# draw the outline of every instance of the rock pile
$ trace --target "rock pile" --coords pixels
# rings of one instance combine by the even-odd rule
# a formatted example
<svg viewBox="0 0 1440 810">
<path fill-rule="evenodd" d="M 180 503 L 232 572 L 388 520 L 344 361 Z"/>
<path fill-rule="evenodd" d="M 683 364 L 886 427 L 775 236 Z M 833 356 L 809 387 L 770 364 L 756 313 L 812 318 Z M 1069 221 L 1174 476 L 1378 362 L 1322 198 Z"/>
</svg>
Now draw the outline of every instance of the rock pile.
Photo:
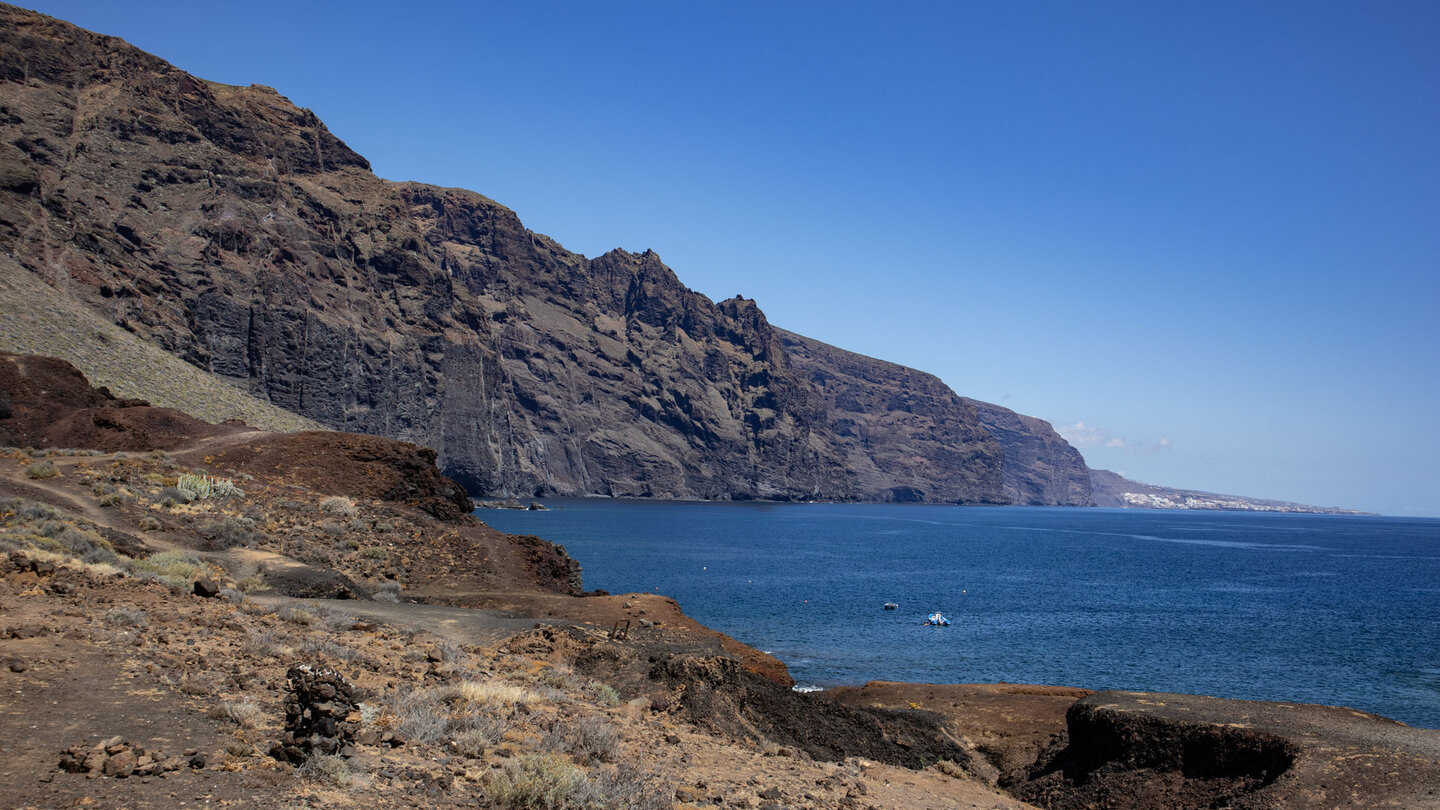
<svg viewBox="0 0 1440 810">
<path fill-rule="evenodd" d="M 38 577 L 49 577 L 55 575 L 57 568 L 55 563 L 49 560 L 33 559 L 23 552 L 17 550 L 9 553 L 4 559 L 3 569 L 0 573 L 21 572 L 33 572 Z"/>
<path fill-rule="evenodd" d="M 356 688 L 339 673 L 332 669 L 299 665 L 290 667 L 287 673 L 289 693 L 285 703 L 285 731 L 281 741 L 274 745 L 270 753 L 276 759 L 299 765 L 314 753 L 329 754 L 342 753 L 348 744 L 353 742 L 359 731 L 361 718 Z"/>
<path fill-rule="evenodd" d="M 93 778 L 103 776 L 118 778 L 134 776 L 162 776 L 166 773 L 180 770 L 188 764 L 191 768 L 204 768 L 205 756 L 193 750 L 187 752 L 188 760 L 182 756 L 168 756 L 162 751 L 145 749 L 116 736 L 90 747 L 82 745 L 73 746 L 63 752 L 58 767 L 67 772 L 84 773 Z"/>
</svg>

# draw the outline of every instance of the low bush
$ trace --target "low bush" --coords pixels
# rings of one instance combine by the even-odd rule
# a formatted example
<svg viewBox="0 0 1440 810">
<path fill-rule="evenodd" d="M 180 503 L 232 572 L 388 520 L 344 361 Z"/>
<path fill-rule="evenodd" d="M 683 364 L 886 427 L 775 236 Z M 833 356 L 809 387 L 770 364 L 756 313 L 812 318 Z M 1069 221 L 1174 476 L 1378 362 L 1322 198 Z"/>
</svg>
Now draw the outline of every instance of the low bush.
<svg viewBox="0 0 1440 810">
<path fill-rule="evenodd" d="M 460 683 L 456 688 L 460 699 L 473 704 L 527 706 L 535 700 L 533 693 L 521 686 L 501 682 L 468 680 Z"/>
<path fill-rule="evenodd" d="M 285 606 L 276 611 L 276 615 L 280 618 L 285 621 L 304 626 L 311 626 L 317 622 L 317 618 L 314 614 L 302 607 L 289 606 Z"/>
<path fill-rule="evenodd" d="M 247 640 L 242 644 L 242 649 L 249 654 L 262 658 L 273 657 L 284 650 L 283 635 L 272 629 L 267 629 L 261 630 L 247 629 Z"/>
<path fill-rule="evenodd" d="M 224 718 L 233 722 L 241 728 L 253 728 L 259 720 L 262 714 L 262 710 L 259 704 L 253 700 L 244 699 L 239 701 L 227 701 L 220 704 L 220 710 Z"/>
<path fill-rule="evenodd" d="M 33 463 L 26 470 L 27 477 L 31 479 L 47 479 L 57 477 L 61 474 L 58 468 L 49 461 Z"/>
<path fill-rule="evenodd" d="M 520 810 L 569 810 L 583 807 L 585 775 L 579 768 L 559 757 L 547 754 L 525 755 L 508 761 L 503 769 L 490 780 L 489 791 L 491 799 L 500 806 Z"/>
<path fill-rule="evenodd" d="M 601 769 L 594 773 L 582 786 L 574 805 L 589 810 L 670 810 L 673 806 L 674 785 L 666 784 L 658 775 L 643 770 L 629 763 L 623 763 L 613 770 Z"/>
<path fill-rule="evenodd" d="M 203 524 L 198 530 L 205 542 L 205 549 L 213 551 L 252 545 L 264 536 L 255 530 L 255 521 L 248 518 L 227 515 Z"/>
<path fill-rule="evenodd" d="M 349 787 L 354 781 L 354 776 L 348 764 L 344 758 L 338 755 L 312 754 L 299 769 L 299 774 L 304 778 L 339 788 Z"/>
<path fill-rule="evenodd" d="M 176 550 L 159 553 L 146 558 L 132 560 L 122 563 L 135 577 L 159 581 L 171 587 L 184 589 L 190 587 L 196 579 L 212 577 L 222 573 L 214 566 L 187 552 Z"/>
<path fill-rule="evenodd" d="M 621 702 L 620 697 L 614 688 L 607 684 L 596 681 L 589 681 L 584 688 L 584 694 L 592 700 L 605 707 L 617 707 Z"/>
<path fill-rule="evenodd" d="M 619 749 L 619 737 L 613 725 L 603 718 L 596 716 L 587 716 L 569 723 L 555 723 L 541 743 L 545 750 L 569 754 L 582 764 L 613 761 Z"/>
<path fill-rule="evenodd" d="M 347 497 L 341 496 L 334 496 L 323 499 L 319 505 L 320 510 L 327 513 L 347 517 L 354 517 L 357 513 L 357 509 L 353 501 Z"/>
<path fill-rule="evenodd" d="M 948 776 L 959 779 L 963 779 L 968 777 L 966 771 L 958 764 L 950 760 L 945 759 L 941 759 L 934 763 L 933 768 L 939 772 Z"/>
</svg>

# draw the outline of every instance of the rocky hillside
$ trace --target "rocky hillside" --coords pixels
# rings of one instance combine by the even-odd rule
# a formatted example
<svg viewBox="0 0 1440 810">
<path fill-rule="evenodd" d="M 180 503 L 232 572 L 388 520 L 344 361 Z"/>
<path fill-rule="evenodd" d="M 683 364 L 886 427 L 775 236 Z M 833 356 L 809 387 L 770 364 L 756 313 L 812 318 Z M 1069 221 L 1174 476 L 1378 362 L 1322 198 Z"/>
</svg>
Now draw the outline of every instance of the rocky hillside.
<svg viewBox="0 0 1440 810">
<path fill-rule="evenodd" d="M 234 87 L 200 80 L 122 42 L 9 6 L 0 6 L 0 248 L 15 261 L 0 264 L 4 275 L 27 274 L 73 306 L 77 333 L 120 328 L 263 401 L 337 429 L 397 438 L 436 448 L 441 468 L 478 495 L 587 494 L 675 498 L 897 500 L 961 503 L 1087 503 L 1063 442 L 1026 418 L 992 420 L 926 374 L 857 356 L 774 329 L 752 300 L 713 301 L 690 290 L 652 252 L 583 257 L 524 227 L 513 212 L 474 192 L 383 181 L 313 115 L 265 86 Z"/>
<path fill-rule="evenodd" d="M 1333 507 L 1314 506 L 1289 502 L 1158 486 L 1129 480 L 1110 470 L 1089 470 L 1095 506 L 1113 508 L 1174 509 L 1271 512 L 1362 515 L 1370 513 Z"/>
<path fill-rule="evenodd" d="M 963 402 L 975 409 L 982 426 L 999 441 L 1005 452 L 1002 486 L 1009 503 L 1069 506 L 1093 506 L 1090 472 L 1081 454 L 1058 434 L 1049 422 L 1017 413 L 1004 407 L 963 397 Z"/>
</svg>

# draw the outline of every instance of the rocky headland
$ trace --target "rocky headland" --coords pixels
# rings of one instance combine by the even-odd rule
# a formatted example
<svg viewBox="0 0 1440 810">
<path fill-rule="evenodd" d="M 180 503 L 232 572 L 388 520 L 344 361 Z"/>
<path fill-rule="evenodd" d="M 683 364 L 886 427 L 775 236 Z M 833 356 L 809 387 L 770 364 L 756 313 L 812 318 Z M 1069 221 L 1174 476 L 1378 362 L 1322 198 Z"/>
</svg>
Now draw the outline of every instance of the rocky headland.
<svg viewBox="0 0 1440 810">
<path fill-rule="evenodd" d="M 441 469 L 477 495 L 526 498 L 538 494 L 720 499 L 848 500 L 1089 505 L 1084 462 L 1040 421 L 1014 415 L 986 422 L 981 413 L 1010 413 L 962 399 L 935 378 L 895 364 L 864 358 L 774 328 L 754 300 L 713 301 L 687 288 L 655 253 L 618 250 L 589 259 L 525 228 L 514 212 L 473 191 L 383 180 L 308 110 L 299 109 L 272 88 L 227 86 L 195 78 L 121 41 L 10 6 L 0 6 L 0 285 L 64 313 L 43 321 L 19 311 L 0 335 L 0 348 L 60 355 L 128 396 L 130 380 L 107 373 L 118 363 L 150 369 L 158 351 L 242 394 L 333 429 L 391 437 L 435 448 Z M 178 404 L 173 377 L 142 394 L 162 405 Z M 69 339 L 59 341 L 44 328 L 59 318 Z"/>
</svg>

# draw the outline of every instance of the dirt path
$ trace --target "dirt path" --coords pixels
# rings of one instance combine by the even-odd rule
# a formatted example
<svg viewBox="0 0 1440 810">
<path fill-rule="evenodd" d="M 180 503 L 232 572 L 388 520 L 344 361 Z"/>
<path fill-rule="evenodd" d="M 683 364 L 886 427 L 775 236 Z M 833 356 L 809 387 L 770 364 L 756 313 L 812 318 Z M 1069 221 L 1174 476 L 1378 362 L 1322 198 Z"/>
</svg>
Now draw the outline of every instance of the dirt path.
<svg viewBox="0 0 1440 810">
<path fill-rule="evenodd" d="M 389 603 L 352 600 L 298 599 L 282 596 L 255 594 L 250 598 L 266 606 L 295 605 L 319 605 L 334 613 L 342 613 L 404 629 L 429 632 L 453 643 L 493 646 L 516 634 L 535 627 L 538 621 L 548 621 L 533 617 L 516 617 L 500 611 L 407 603 Z"/>
</svg>

